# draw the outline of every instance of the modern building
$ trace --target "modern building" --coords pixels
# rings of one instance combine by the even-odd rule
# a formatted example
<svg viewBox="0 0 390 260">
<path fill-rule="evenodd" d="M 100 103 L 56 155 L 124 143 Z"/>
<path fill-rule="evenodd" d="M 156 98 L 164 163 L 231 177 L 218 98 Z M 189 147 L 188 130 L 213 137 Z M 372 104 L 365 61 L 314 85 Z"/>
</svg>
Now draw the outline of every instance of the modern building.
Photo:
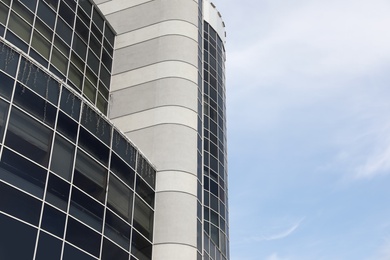
<svg viewBox="0 0 390 260">
<path fill-rule="evenodd" d="M 0 0 L 0 228 L 0 259 L 140 259 L 179 259 L 229 259 L 229 249 L 225 85 L 225 31 L 221 17 L 212 2 L 197 0 Z"/>
</svg>

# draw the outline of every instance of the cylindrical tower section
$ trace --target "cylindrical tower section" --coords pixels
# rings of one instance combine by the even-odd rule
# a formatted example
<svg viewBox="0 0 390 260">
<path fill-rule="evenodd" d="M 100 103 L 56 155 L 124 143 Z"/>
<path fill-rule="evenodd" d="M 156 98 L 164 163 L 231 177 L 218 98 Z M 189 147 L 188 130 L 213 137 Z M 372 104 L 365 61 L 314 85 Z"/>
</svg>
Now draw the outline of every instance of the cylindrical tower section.
<svg viewBox="0 0 390 260">
<path fill-rule="evenodd" d="M 212 3 L 207 0 L 204 0 L 203 11 L 203 123 L 203 219 L 204 234 L 203 239 L 204 246 L 203 259 L 229 259 L 229 245 L 228 190 L 227 161 L 226 118 L 226 99 L 225 76 L 225 27 L 220 14 Z"/>
<path fill-rule="evenodd" d="M 97 5 L 117 33 L 111 85 L 109 117 L 144 153 L 154 164 L 157 170 L 155 222 L 153 254 L 153 259 L 196 259 L 197 255 L 197 129 L 198 65 L 198 2 L 193 0 L 142 0 L 134 1 L 112 0 Z"/>
</svg>

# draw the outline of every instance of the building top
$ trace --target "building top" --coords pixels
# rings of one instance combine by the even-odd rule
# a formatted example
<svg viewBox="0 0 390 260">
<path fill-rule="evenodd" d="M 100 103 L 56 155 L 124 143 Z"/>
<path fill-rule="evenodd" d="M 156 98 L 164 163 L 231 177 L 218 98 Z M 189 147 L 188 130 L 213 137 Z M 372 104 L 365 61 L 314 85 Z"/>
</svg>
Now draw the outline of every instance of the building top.
<svg viewBox="0 0 390 260">
<path fill-rule="evenodd" d="M 204 4 L 203 9 L 204 20 L 212 26 L 216 31 L 218 35 L 225 44 L 226 42 L 226 38 L 225 23 L 224 23 L 220 13 L 216 8 L 216 7 L 213 3 L 208 0 L 204 0 Z"/>
</svg>

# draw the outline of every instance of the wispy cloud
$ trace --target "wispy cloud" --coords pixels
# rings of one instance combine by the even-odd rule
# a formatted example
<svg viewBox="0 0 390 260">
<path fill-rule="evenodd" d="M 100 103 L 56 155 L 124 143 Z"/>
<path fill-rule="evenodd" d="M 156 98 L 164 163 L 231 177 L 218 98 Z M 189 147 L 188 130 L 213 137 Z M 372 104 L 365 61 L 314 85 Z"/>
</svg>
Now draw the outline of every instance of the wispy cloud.
<svg viewBox="0 0 390 260">
<path fill-rule="evenodd" d="M 291 235 L 296 230 L 297 230 L 305 218 L 303 218 L 301 219 L 290 227 L 281 231 L 276 232 L 269 234 L 262 235 L 260 236 L 254 237 L 250 240 L 257 241 L 269 241 L 282 239 L 287 237 Z"/>
</svg>

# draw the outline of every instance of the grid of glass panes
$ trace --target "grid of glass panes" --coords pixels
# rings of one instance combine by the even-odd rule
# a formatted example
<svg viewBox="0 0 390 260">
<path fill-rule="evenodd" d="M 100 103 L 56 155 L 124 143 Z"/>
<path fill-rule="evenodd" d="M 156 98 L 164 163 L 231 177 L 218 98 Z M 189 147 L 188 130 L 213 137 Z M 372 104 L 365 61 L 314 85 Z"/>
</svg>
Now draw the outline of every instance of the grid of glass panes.
<svg viewBox="0 0 390 260">
<path fill-rule="evenodd" d="M 204 94 L 203 99 L 203 107 L 204 115 L 203 119 L 204 129 L 203 147 L 204 151 L 203 158 L 204 166 L 203 170 L 204 174 L 203 180 L 204 194 L 203 198 L 204 204 L 204 259 L 229 259 L 228 239 L 229 235 L 228 219 L 227 180 L 227 157 L 226 138 L 225 75 L 224 67 L 225 57 L 224 44 L 214 29 L 206 22 L 204 22 L 203 46 L 204 44 L 203 83 Z"/>
<path fill-rule="evenodd" d="M 198 249 L 197 258 L 198 260 L 202 260 L 203 246 L 203 212 L 202 208 L 203 202 L 203 190 L 202 186 L 203 180 L 203 157 L 202 159 L 203 144 L 202 140 L 203 134 L 203 113 L 202 109 L 203 97 L 203 65 L 203 51 L 203 40 L 202 36 L 203 32 L 203 2 L 200 0 L 198 3 L 198 101 L 198 115 L 197 132 L 198 130 L 197 139 L 197 176 L 198 180 L 197 185 L 198 185 L 197 190 L 197 230 L 197 251 Z"/>
<path fill-rule="evenodd" d="M 0 35 L 12 43 L 59 77 L 94 104 L 105 114 L 107 113 L 114 41 L 115 37 L 114 33 L 97 9 L 89 0 L 0 0 Z"/>
<path fill-rule="evenodd" d="M 152 253 L 153 223 L 154 217 L 155 171 L 149 163 L 123 135 L 115 129 L 101 113 L 70 88 L 51 77 L 49 71 L 11 48 L 0 40 L 0 214 L 0 224 L 3 228 L 0 234 L 0 245 L 1 257 L 5 259 L 52 259 L 85 260 L 83 259 L 150 260 Z"/>
</svg>

